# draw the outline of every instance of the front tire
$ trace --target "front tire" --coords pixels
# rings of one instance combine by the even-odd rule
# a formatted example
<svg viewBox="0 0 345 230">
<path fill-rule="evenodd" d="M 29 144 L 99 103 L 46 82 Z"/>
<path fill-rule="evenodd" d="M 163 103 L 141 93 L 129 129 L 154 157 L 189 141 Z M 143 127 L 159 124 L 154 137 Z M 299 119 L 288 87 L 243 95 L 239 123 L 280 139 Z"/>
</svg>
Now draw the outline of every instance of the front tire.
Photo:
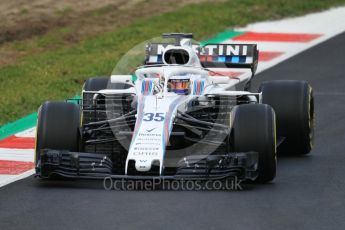
<svg viewBox="0 0 345 230">
<path fill-rule="evenodd" d="M 40 167 L 40 153 L 42 149 L 68 150 L 70 151 L 77 152 L 79 149 L 79 137 L 80 115 L 80 110 L 78 105 L 73 103 L 63 102 L 46 102 L 39 108 L 37 126 L 35 153 L 35 159 L 36 173 L 39 173 Z"/>
<path fill-rule="evenodd" d="M 275 115 L 273 110 L 269 105 L 255 104 L 246 104 L 244 105 L 235 106 L 232 112 L 233 121 L 232 124 L 232 133 L 233 147 L 235 152 L 247 152 L 251 151 L 258 152 L 259 156 L 258 165 L 258 176 L 255 182 L 264 183 L 272 181 L 276 175 L 276 152 Z"/>
</svg>

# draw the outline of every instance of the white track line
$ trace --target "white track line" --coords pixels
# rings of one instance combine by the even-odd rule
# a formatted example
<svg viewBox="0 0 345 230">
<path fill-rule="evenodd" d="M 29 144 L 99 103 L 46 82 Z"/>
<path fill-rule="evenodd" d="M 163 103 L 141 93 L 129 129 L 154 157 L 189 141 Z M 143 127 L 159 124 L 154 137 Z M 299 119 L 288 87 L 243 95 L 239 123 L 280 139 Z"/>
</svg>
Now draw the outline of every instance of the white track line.
<svg viewBox="0 0 345 230">
<path fill-rule="evenodd" d="M 285 52 L 282 55 L 269 61 L 259 63 L 257 73 L 259 73 L 269 68 L 278 64 L 283 61 L 300 53 L 333 37 L 345 31 L 345 20 L 341 20 L 345 17 L 345 7 L 338 7 L 340 8 L 335 8 L 322 12 L 315 13 L 300 17 L 290 18 L 282 20 L 254 23 L 242 28 L 236 28 L 235 31 L 261 32 L 268 33 L 301 33 L 322 34 L 322 36 L 310 42 L 303 43 L 293 42 L 283 42 L 249 41 L 247 42 L 243 41 L 239 42 L 230 40 L 224 41 L 224 43 L 230 42 L 245 43 L 257 43 L 259 51 L 268 51 Z"/>
<path fill-rule="evenodd" d="M 330 34 L 333 36 L 342 32 L 345 30 L 345 20 L 343 20 L 345 16 L 345 7 L 340 7 L 336 8 L 333 8 L 329 10 L 321 12 L 309 14 L 304 16 L 300 17 L 289 18 L 277 21 L 271 21 L 254 23 L 242 28 L 237 28 L 234 30 L 241 31 L 269 32 L 282 33 L 318 33 Z"/>
<path fill-rule="evenodd" d="M 34 162 L 34 149 L 14 149 L 4 148 L 0 148 L 0 160 L 13 161 L 32 162 Z"/>
<path fill-rule="evenodd" d="M 29 129 L 28 129 L 24 131 L 20 132 L 14 135 L 17 137 L 26 137 L 35 138 L 36 132 L 36 127 L 34 127 Z"/>
</svg>

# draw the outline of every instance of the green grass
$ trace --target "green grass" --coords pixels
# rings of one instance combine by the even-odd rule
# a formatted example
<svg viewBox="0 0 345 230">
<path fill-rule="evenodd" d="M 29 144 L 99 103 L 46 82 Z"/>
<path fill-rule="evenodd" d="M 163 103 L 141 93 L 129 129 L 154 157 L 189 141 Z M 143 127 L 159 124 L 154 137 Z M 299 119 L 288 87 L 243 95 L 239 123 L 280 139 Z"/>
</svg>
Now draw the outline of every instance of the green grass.
<svg viewBox="0 0 345 230">
<path fill-rule="evenodd" d="M 32 55 L 22 58 L 13 65 L 0 67 L 0 89 L 1 93 L 0 106 L 0 124 L 13 120 L 36 110 L 41 103 L 47 100 L 61 100 L 79 93 L 84 80 L 92 76 L 109 75 L 113 69 L 120 57 L 135 45 L 150 38 L 159 36 L 162 32 L 193 32 L 199 40 L 205 39 L 234 26 L 242 26 L 252 22 L 298 15 L 320 10 L 333 6 L 343 5 L 345 0 L 312 0 L 308 1 L 292 0 L 233 0 L 224 2 L 195 4 L 184 7 L 172 12 L 135 21 L 127 27 L 114 28 L 111 32 L 103 33 L 94 37 L 88 38 L 72 46 L 64 46 L 64 39 L 66 34 L 73 33 L 68 27 L 56 29 L 40 37 L 27 41 L 16 42 L 12 45 L 19 50 L 32 51 Z M 52 45 L 53 49 L 41 53 L 38 48 Z"/>
</svg>

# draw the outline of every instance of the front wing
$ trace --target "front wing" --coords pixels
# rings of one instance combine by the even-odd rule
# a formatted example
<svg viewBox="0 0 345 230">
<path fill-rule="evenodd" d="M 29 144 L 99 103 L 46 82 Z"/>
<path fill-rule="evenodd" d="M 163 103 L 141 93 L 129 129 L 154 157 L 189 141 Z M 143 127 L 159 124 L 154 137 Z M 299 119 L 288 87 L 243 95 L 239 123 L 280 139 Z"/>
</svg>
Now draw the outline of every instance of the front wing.
<svg viewBox="0 0 345 230">
<path fill-rule="evenodd" d="M 118 174 L 114 173 L 113 163 L 109 156 L 97 153 L 70 152 L 63 150 L 42 149 L 40 155 L 40 159 L 36 167 L 36 176 L 43 178 L 49 178 L 53 175 L 57 175 L 69 178 L 102 179 L 109 177 L 115 179 L 166 179 L 179 180 L 183 179 L 190 180 L 206 180 L 223 179 L 231 177 L 236 177 L 242 180 L 255 180 L 258 175 L 257 169 L 258 163 L 258 152 L 229 153 L 222 155 L 194 155 L 183 157 L 177 164 L 173 174 L 169 173 L 160 175 L 153 173 L 143 173 L 137 172 L 134 174 Z"/>
</svg>

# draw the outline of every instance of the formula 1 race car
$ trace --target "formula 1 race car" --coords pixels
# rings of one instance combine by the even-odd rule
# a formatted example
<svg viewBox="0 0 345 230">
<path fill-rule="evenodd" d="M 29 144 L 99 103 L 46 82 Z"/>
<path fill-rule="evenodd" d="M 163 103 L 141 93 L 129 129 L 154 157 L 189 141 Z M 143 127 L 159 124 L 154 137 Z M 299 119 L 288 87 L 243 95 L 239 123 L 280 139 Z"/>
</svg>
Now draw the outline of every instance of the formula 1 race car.
<svg viewBox="0 0 345 230">
<path fill-rule="evenodd" d="M 306 81 L 278 80 L 263 82 L 258 92 L 250 92 L 250 85 L 257 68 L 259 52 L 255 44 L 208 44 L 203 46 L 192 42 L 192 34 L 170 33 L 162 36 L 175 42 L 170 43 L 148 43 L 141 49 L 146 50 L 144 65 L 137 68 L 133 74 L 91 78 L 85 82 L 82 92 L 82 98 L 78 103 L 66 102 L 46 102 L 39 108 L 35 157 L 36 175 L 42 178 L 50 178 L 55 175 L 71 178 L 79 178 L 150 179 L 154 178 L 177 179 L 222 179 L 232 177 L 264 183 L 272 181 L 276 174 L 277 153 L 294 154 L 308 154 L 313 146 L 314 120 L 314 105 L 312 89 Z M 217 73 L 218 68 L 247 68 L 250 74 L 243 78 L 223 76 Z"/>
</svg>

